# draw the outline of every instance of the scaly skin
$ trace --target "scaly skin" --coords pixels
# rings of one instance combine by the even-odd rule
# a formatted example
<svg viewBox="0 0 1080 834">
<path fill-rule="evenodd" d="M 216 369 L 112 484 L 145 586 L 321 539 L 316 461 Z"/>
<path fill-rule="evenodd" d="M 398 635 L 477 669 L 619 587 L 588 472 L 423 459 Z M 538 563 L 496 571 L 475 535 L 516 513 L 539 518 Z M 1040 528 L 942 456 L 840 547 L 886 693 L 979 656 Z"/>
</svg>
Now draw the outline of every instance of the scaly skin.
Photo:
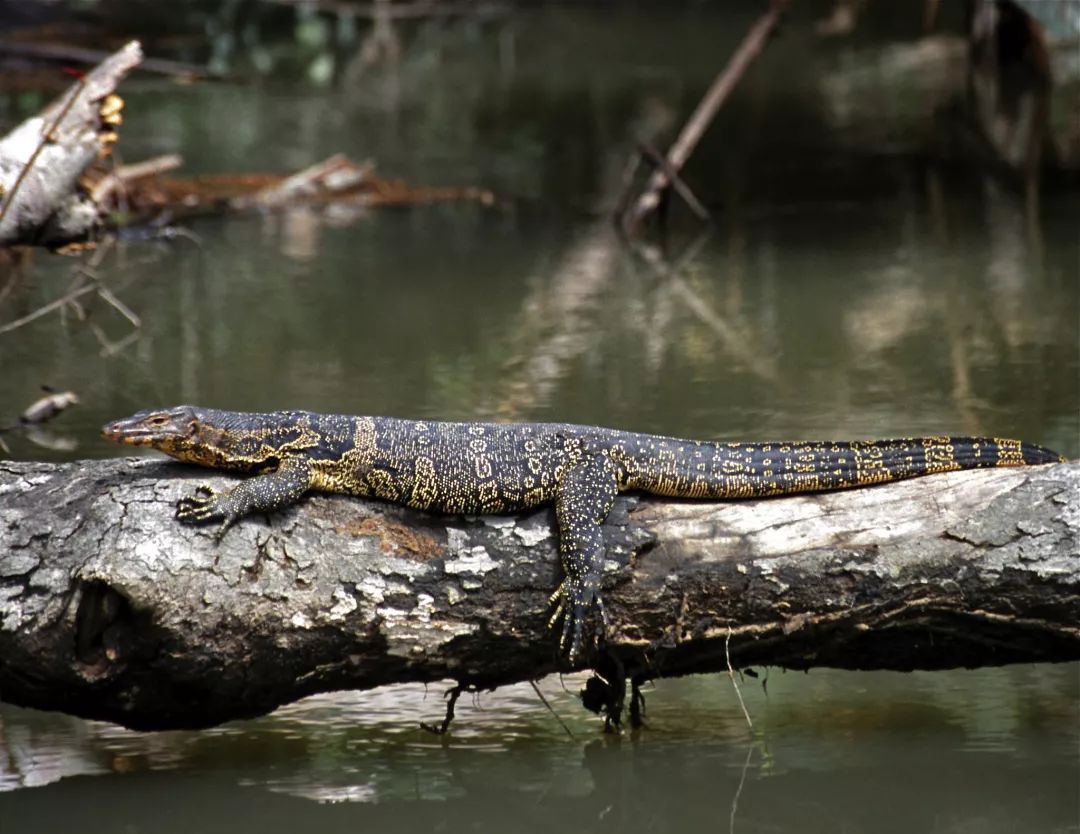
<svg viewBox="0 0 1080 834">
<path fill-rule="evenodd" d="M 956 469 L 1037 464 L 1065 460 L 1047 449 L 1007 439 L 938 437 L 847 442 L 712 443 L 567 424 L 453 423 L 298 412 L 244 413 L 184 406 L 142 412 L 104 427 L 104 437 L 128 444 L 150 446 L 185 462 L 255 474 L 225 493 L 204 486 L 178 503 L 177 518 L 188 523 L 219 521 L 218 537 L 242 515 L 285 508 L 310 490 L 376 497 L 418 509 L 446 513 L 510 513 L 549 503 L 555 504 L 565 578 L 553 596 L 552 627 L 562 618 L 561 646 L 574 658 L 583 648 L 583 621 L 594 606 L 604 615 L 599 589 L 604 551 L 602 526 L 619 491 L 636 490 L 663 496 L 713 500 L 844 489 Z"/>
</svg>

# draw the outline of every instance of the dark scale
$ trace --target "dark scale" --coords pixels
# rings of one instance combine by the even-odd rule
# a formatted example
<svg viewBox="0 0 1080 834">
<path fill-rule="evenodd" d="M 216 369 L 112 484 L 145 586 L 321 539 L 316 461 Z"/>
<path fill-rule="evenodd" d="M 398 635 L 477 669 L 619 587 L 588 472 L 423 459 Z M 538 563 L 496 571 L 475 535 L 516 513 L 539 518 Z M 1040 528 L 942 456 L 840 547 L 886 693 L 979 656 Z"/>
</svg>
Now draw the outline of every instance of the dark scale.
<svg viewBox="0 0 1080 834">
<path fill-rule="evenodd" d="M 201 486 L 195 495 L 179 500 L 177 518 L 186 522 L 220 521 L 219 536 L 237 519 L 252 512 L 269 512 L 292 504 L 310 490 L 376 497 L 424 510 L 448 513 L 510 513 L 544 504 L 555 504 L 565 579 L 553 595 L 553 626 L 563 621 L 561 645 L 574 657 L 583 647 L 583 622 L 594 605 L 604 614 L 599 590 L 604 554 L 602 526 L 619 491 L 634 490 L 665 496 L 711 500 L 755 497 L 850 488 L 950 470 L 1056 462 L 1064 459 L 1045 448 L 1000 438 L 933 437 L 849 442 L 711 443 L 566 424 L 456 423 L 318 414 L 307 412 L 240 413 L 183 406 L 143 412 L 104 427 L 105 437 L 124 443 L 150 446 L 181 460 L 216 468 L 251 472 L 253 476 L 225 493 Z"/>
</svg>

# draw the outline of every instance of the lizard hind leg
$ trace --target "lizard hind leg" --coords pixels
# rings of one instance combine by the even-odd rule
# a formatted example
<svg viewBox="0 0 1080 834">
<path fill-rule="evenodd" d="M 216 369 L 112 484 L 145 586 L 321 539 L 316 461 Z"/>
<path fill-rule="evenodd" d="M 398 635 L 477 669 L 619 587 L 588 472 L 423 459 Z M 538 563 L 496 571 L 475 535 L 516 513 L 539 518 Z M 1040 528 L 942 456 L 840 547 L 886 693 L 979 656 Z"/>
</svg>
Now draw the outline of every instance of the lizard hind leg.
<svg viewBox="0 0 1080 834">
<path fill-rule="evenodd" d="M 585 647 L 584 624 L 595 607 L 601 617 L 597 635 L 601 639 L 606 635 L 607 619 L 600 592 L 600 584 L 604 555 L 602 525 L 613 505 L 618 489 L 615 465 L 607 455 L 593 453 L 568 466 L 559 479 L 555 505 L 559 531 L 560 551 L 565 577 L 551 598 L 555 609 L 548 626 L 555 628 L 561 618 L 563 624 L 559 649 L 567 653 L 572 663 Z"/>
</svg>

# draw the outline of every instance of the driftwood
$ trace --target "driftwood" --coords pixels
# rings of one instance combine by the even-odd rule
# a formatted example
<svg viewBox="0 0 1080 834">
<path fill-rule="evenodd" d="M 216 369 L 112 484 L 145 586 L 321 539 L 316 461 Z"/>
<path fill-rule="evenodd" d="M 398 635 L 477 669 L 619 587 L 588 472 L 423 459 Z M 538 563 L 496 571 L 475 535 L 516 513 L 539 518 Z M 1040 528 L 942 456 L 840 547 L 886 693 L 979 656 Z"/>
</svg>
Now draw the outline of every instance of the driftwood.
<svg viewBox="0 0 1080 834">
<path fill-rule="evenodd" d="M 79 182 L 92 164 L 110 153 L 117 138 L 116 128 L 120 123 L 123 103 L 113 92 L 118 84 L 142 59 L 140 44 L 134 40 L 95 67 L 38 115 L 25 121 L 0 140 L 0 246 L 23 244 L 55 247 L 83 240 L 102 225 L 103 212 Z"/>
<path fill-rule="evenodd" d="M 450 678 L 481 688 L 539 677 L 560 667 L 547 626 L 548 596 L 559 574 L 550 510 L 506 517 L 450 518 L 347 497 L 315 495 L 283 514 L 244 520 L 216 546 L 209 529 L 182 526 L 172 519 L 174 501 L 204 481 L 222 488 L 231 479 L 179 464 L 142 458 L 60 464 L 0 462 L 0 699 L 149 729 L 202 726 L 260 713 L 313 692 Z M 1080 463 L 952 473 L 855 491 L 748 502 L 700 503 L 621 497 L 605 529 L 610 555 L 604 584 L 612 643 L 629 676 L 664 676 L 753 666 L 930 669 L 1080 658 Z"/>
<path fill-rule="evenodd" d="M 476 187 L 414 187 L 400 180 L 374 176 L 372 162 L 357 163 L 340 154 L 289 175 L 252 174 L 187 177 L 162 176 L 183 164 L 179 156 L 168 155 L 130 165 L 107 167 L 98 163 L 112 152 L 122 120 L 123 100 L 112 92 L 125 75 L 143 60 L 139 42 L 131 42 L 96 66 L 45 109 L 0 139 L 0 246 L 37 245 L 58 249 L 79 249 L 108 228 L 142 226 L 161 232 L 164 219 L 177 220 L 210 213 L 279 211 L 305 207 L 333 207 L 340 221 L 343 210 L 356 218 L 372 207 L 422 205 L 451 200 L 468 200 L 491 206 L 496 199 L 489 190 Z M 76 300 L 64 297 L 37 315 Z M 78 293 L 91 293 L 92 287 L 80 287 Z M 26 322 L 4 325 L 10 330 Z"/>
<path fill-rule="evenodd" d="M 477 201 L 484 205 L 494 205 L 495 197 L 489 190 L 476 187 L 416 187 L 399 180 L 376 176 L 372 160 L 358 163 L 340 153 L 289 175 L 263 174 L 216 175 L 189 177 L 165 177 L 149 165 L 142 177 L 133 171 L 124 179 L 126 206 L 135 218 L 149 223 L 164 213 L 173 218 L 188 218 L 205 214 L 285 211 L 300 208 L 334 208 L 339 218 L 348 213 L 359 215 L 371 208 L 378 207 L 425 205 L 445 201 Z"/>
</svg>

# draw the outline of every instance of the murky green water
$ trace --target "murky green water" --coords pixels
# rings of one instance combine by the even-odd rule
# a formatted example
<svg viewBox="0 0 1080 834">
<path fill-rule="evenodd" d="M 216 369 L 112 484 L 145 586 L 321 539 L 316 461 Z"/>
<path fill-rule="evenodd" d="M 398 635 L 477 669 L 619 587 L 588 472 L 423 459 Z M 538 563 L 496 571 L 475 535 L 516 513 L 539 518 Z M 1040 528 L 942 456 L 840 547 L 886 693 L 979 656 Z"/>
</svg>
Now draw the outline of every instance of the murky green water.
<svg viewBox="0 0 1080 834">
<path fill-rule="evenodd" d="M 604 736 L 554 678 L 542 683 L 545 695 L 573 735 L 572 739 L 525 684 L 459 703 L 457 724 L 445 743 L 417 728 L 417 722 L 441 717 L 440 690 L 409 686 L 306 700 L 262 719 L 202 732 L 138 734 L 91 722 L 3 708 L 5 761 L 0 788 L 27 788 L 0 795 L 0 809 L 15 831 L 55 831 L 77 819 L 82 830 L 147 832 L 318 831 L 574 831 L 1065 832 L 1076 826 L 1076 703 L 1080 694 L 1075 667 L 1024 667 L 944 673 L 769 673 L 767 693 L 748 678 L 740 686 L 755 727 L 749 731 L 726 676 L 659 682 L 648 694 L 648 729 L 620 737 Z M 576 691 L 582 679 L 567 678 L 566 686 Z"/>
<path fill-rule="evenodd" d="M 794 22 L 732 99 L 695 156 L 686 178 L 716 213 L 708 234 L 676 208 L 667 247 L 635 252 L 620 244 L 600 208 L 611 205 L 635 134 L 668 130 L 688 110 L 752 17 L 740 14 L 583 11 L 563 8 L 482 26 L 453 25 L 419 35 L 396 73 L 337 65 L 338 83 L 174 86 L 145 80 L 131 87 L 122 146 L 129 160 L 178 150 L 192 172 L 297 169 L 339 150 L 419 185 L 483 185 L 499 195 L 498 205 L 450 204 L 352 218 L 312 213 L 194 222 L 196 241 L 118 243 L 96 272 L 143 321 L 138 331 L 109 305 L 84 298 L 86 319 L 54 313 L 0 338 L 0 421 L 16 415 L 45 384 L 78 391 L 84 402 L 49 425 L 47 439 L 5 433 L 14 457 L 59 460 L 117 454 L 96 435 L 104 421 L 150 405 L 186 402 L 248 410 L 286 408 L 447 418 L 564 420 L 707 438 L 866 437 L 945 432 L 1017 436 L 1080 456 L 1079 196 L 1047 181 L 1034 221 L 1020 198 L 958 161 L 934 157 L 933 113 L 962 83 L 948 56 L 905 64 L 867 35 L 843 46 L 819 43 Z M 649 729 L 607 738 L 555 679 L 542 685 L 572 739 L 526 686 L 483 695 L 474 708 L 462 700 L 452 736 L 441 742 L 416 727 L 441 715 L 440 691 L 406 687 L 308 700 L 263 719 L 200 733 L 137 734 L 61 716 L 0 706 L 0 832 L 55 831 L 76 821 L 84 831 L 417 830 L 1057 832 L 1079 830 L 1080 671 L 1074 664 L 931 674 L 770 673 L 767 696 L 757 680 L 742 683 L 755 728 L 749 731 L 726 676 L 659 682 L 649 696 Z M 63 294 L 76 262 L 39 253 L 0 303 L 0 325 Z"/>
</svg>

